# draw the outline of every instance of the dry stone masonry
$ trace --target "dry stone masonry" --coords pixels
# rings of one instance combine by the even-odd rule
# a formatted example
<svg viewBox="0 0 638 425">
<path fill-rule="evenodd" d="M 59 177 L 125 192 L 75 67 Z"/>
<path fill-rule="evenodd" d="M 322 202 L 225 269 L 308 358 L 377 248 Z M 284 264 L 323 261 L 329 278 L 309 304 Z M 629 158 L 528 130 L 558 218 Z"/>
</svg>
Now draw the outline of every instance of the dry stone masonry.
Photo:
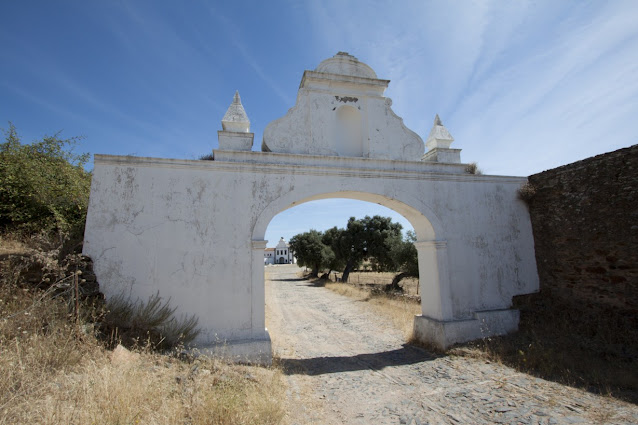
<svg viewBox="0 0 638 425">
<path fill-rule="evenodd" d="M 529 180 L 535 190 L 530 202 L 530 209 L 536 245 L 536 254 L 540 279 L 544 290 L 552 291 L 562 297 L 586 304 L 603 304 L 638 316 L 638 145 L 629 147 L 530 176 Z"/>
</svg>

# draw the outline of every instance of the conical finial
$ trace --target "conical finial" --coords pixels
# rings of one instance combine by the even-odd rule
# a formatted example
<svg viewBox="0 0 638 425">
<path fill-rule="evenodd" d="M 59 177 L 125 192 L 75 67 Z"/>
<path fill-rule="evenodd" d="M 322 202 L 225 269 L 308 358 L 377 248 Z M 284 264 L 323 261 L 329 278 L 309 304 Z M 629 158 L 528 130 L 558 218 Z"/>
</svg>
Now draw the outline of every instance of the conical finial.
<svg viewBox="0 0 638 425">
<path fill-rule="evenodd" d="M 222 120 L 222 126 L 224 131 L 237 132 L 243 132 L 248 133 L 250 129 L 250 122 L 241 102 L 241 99 L 238 91 L 236 91 L 232 102 Z"/>
<path fill-rule="evenodd" d="M 426 141 L 426 146 L 429 150 L 437 148 L 449 149 L 450 145 L 454 140 L 447 129 L 443 125 L 439 116 L 436 114 L 434 121 L 433 127 Z"/>
</svg>

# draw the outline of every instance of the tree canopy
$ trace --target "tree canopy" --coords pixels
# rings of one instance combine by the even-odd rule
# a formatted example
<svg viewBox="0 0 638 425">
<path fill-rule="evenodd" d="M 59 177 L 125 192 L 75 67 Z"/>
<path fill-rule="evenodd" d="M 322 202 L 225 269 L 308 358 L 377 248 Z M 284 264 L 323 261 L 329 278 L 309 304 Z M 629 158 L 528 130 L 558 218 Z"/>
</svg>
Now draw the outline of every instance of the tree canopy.
<svg viewBox="0 0 638 425">
<path fill-rule="evenodd" d="M 389 255 L 392 260 L 394 271 L 399 272 L 393 279 L 389 286 L 393 290 L 400 290 L 399 283 L 403 278 L 410 277 L 419 277 L 418 260 L 418 254 L 413 242 L 416 242 L 416 234 L 412 231 L 407 231 L 405 239 L 401 238 L 391 239 L 390 244 Z"/>
<path fill-rule="evenodd" d="M 335 258 L 335 255 L 331 248 L 322 243 L 322 233 L 316 230 L 309 230 L 311 231 L 295 235 L 289 242 L 290 249 L 297 259 L 297 263 L 302 266 L 310 268 L 312 276 L 317 277 L 320 270 L 330 267 Z"/>
<path fill-rule="evenodd" d="M 0 230 L 30 233 L 44 232 L 67 237 L 72 234 L 81 234 L 84 228 L 90 188 L 91 174 L 83 168 L 89 158 L 89 154 L 76 155 L 73 150 L 80 138 L 61 139 L 58 134 L 47 136 L 30 144 L 22 144 L 15 127 L 10 122 L 9 129 L 4 131 L 6 141 L 0 144 Z"/>
<path fill-rule="evenodd" d="M 323 243 L 331 247 L 337 258 L 341 258 L 345 263 L 341 281 L 347 282 L 349 273 L 364 260 L 369 260 L 375 270 L 388 270 L 393 268 L 393 262 L 389 252 L 392 240 L 401 238 L 402 224 L 392 222 L 391 218 L 376 215 L 372 217 L 366 216 L 362 219 L 350 218 L 345 229 L 334 227 L 326 231 L 322 239 Z"/>
<path fill-rule="evenodd" d="M 323 232 L 314 230 L 296 235 L 290 241 L 290 248 L 295 255 L 299 264 L 311 268 L 313 276 L 317 276 L 320 270 L 342 270 L 342 281 L 347 282 L 350 272 L 366 261 L 377 271 L 398 272 L 390 286 L 393 289 L 400 289 L 398 284 L 404 277 L 418 277 L 418 269 L 417 252 L 413 243 L 416 239 L 414 232 L 408 231 L 404 240 L 401 224 L 392 222 L 391 218 L 376 215 L 358 219 L 351 217 L 348 221 L 345 228 L 334 227 Z"/>
</svg>

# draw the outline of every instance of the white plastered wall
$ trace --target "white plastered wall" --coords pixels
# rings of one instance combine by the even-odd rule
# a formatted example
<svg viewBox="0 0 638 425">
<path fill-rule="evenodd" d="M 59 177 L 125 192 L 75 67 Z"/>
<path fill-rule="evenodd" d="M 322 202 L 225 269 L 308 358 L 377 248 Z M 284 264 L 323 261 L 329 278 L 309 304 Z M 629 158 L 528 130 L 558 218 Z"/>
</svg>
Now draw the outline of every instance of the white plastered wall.
<svg viewBox="0 0 638 425">
<path fill-rule="evenodd" d="M 100 287 L 107 297 L 122 293 L 142 300 L 158 292 L 178 308 L 177 314 L 196 314 L 202 331 L 197 343 L 201 348 L 224 342 L 235 354 L 268 362 L 270 345 L 264 321 L 263 238 L 268 224 L 276 214 L 299 203 L 315 199 L 344 197 L 380 203 L 406 216 L 417 232 L 424 317 L 414 322 L 417 336 L 442 347 L 489 333 L 502 333 L 516 328 L 517 316 L 510 311 L 512 296 L 537 291 L 538 285 L 531 226 L 526 206 L 516 196 L 524 178 L 468 175 L 462 166 L 376 159 L 318 157 L 271 153 L 215 151 L 215 161 L 177 160 L 96 155 L 85 241 L 84 252 L 93 258 Z"/>
</svg>

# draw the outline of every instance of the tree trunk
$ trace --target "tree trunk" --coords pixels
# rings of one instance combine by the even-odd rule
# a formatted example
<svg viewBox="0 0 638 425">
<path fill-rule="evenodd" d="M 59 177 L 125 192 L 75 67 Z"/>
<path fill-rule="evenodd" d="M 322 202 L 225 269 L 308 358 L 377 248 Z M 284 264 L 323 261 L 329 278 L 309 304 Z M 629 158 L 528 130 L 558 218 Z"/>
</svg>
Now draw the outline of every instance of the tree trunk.
<svg viewBox="0 0 638 425">
<path fill-rule="evenodd" d="M 310 277 L 318 277 L 319 267 L 317 266 L 315 267 L 313 267 L 311 273 L 310 272 Z"/>
<path fill-rule="evenodd" d="M 386 286 L 386 291 L 397 291 L 401 292 L 402 288 L 399 286 L 399 282 L 403 279 L 411 276 L 413 275 L 407 272 L 402 272 L 396 275 L 395 275 L 391 283 L 387 285 Z"/>
<path fill-rule="evenodd" d="M 352 261 L 350 259 L 346 264 L 346 266 L 342 274 L 342 276 L 341 281 L 345 283 L 346 282 L 348 282 L 349 273 L 350 273 L 353 267 Z"/>
</svg>

